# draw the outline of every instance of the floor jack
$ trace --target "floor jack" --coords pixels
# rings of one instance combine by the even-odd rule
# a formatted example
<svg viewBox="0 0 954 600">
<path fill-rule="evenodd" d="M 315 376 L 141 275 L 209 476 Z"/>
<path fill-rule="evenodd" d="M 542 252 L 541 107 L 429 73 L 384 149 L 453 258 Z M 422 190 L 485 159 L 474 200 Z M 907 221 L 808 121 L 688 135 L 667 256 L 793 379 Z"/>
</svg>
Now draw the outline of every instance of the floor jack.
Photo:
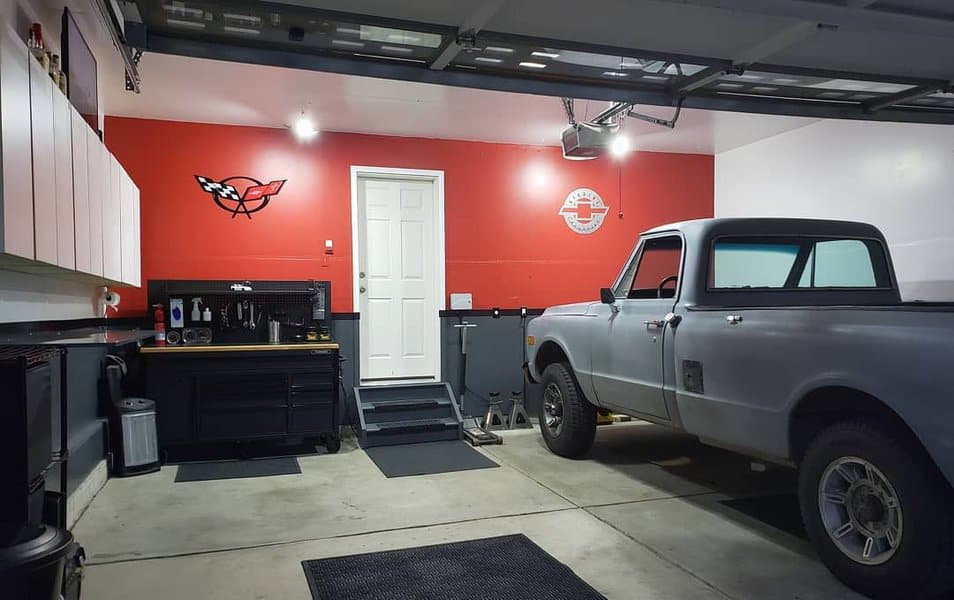
<svg viewBox="0 0 954 600">
<path fill-rule="evenodd" d="M 465 409 L 466 381 L 467 351 L 467 344 L 468 330 L 477 326 L 463 321 L 459 324 L 455 324 L 454 327 L 460 329 L 461 335 L 459 402 L 460 411 L 463 416 L 463 433 L 466 440 L 474 446 L 493 444 L 503 444 L 501 437 L 481 427 L 477 418 L 469 415 Z"/>
</svg>

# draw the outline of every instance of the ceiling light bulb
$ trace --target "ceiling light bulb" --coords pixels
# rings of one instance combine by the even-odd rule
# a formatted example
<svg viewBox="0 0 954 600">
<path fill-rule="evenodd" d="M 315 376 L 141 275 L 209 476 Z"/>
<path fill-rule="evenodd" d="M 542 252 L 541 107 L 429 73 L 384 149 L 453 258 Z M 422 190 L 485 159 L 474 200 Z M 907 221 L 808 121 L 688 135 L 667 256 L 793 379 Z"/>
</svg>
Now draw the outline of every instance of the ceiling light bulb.
<svg viewBox="0 0 954 600">
<path fill-rule="evenodd" d="M 307 141 L 313 138 L 317 135 L 318 131 L 313 121 L 305 115 L 301 115 L 294 123 L 292 127 L 292 134 L 298 139 L 302 141 Z"/>
<path fill-rule="evenodd" d="M 628 153 L 630 149 L 630 142 L 629 138 L 622 134 L 618 134 L 610 141 L 610 153 L 615 157 L 621 157 Z"/>
</svg>

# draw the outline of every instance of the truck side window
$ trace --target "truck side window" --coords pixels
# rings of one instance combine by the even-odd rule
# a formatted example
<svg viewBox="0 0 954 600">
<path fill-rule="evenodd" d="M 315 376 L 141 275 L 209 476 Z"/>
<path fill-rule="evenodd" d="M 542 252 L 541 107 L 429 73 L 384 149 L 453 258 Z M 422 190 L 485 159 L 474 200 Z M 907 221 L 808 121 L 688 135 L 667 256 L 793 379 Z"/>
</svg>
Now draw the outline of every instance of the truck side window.
<svg viewBox="0 0 954 600">
<path fill-rule="evenodd" d="M 682 247 L 682 239 L 676 235 L 671 237 L 655 238 L 647 240 L 637 258 L 638 264 L 626 297 L 630 299 L 669 298 L 675 298 L 681 265 Z"/>
</svg>

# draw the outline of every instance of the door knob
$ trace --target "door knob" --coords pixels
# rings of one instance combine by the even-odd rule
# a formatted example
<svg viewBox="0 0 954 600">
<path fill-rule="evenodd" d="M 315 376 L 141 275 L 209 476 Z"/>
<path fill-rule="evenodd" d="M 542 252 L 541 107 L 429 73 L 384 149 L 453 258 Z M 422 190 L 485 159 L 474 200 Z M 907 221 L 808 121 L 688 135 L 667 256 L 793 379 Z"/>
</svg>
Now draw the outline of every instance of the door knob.
<svg viewBox="0 0 954 600">
<path fill-rule="evenodd" d="M 727 315 L 726 318 L 727 323 L 732 324 L 737 324 L 741 322 L 742 322 L 743 318 L 741 315 Z"/>
<path fill-rule="evenodd" d="M 362 286 L 359 288 L 359 292 L 362 293 L 366 293 L 367 290 L 366 287 Z"/>
<path fill-rule="evenodd" d="M 666 322 L 663 320 L 647 320 L 642 323 L 648 327 L 654 327 L 659 328 L 664 326 Z"/>
</svg>

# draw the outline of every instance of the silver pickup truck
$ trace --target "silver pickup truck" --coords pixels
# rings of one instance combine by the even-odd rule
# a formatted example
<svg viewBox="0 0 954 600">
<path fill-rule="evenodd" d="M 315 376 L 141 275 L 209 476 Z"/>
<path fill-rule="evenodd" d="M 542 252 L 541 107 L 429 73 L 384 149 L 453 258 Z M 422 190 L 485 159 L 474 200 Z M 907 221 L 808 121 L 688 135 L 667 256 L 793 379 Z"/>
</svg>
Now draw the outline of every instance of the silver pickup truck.
<svg viewBox="0 0 954 600">
<path fill-rule="evenodd" d="M 594 441 L 597 410 L 609 410 L 689 432 L 705 443 L 799 468 L 799 500 L 806 529 L 825 565 L 850 587 L 877 598 L 930 597 L 954 587 L 954 304 L 902 303 L 884 236 L 874 226 L 852 222 L 796 219 L 707 219 L 663 226 L 644 233 L 612 287 L 600 290 L 601 301 L 554 307 L 529 323 L 527 343 L 529 375 L 544 386 L 540 428 L 549 450 L 572 459 L 586 455 Z"/>
</svg>

